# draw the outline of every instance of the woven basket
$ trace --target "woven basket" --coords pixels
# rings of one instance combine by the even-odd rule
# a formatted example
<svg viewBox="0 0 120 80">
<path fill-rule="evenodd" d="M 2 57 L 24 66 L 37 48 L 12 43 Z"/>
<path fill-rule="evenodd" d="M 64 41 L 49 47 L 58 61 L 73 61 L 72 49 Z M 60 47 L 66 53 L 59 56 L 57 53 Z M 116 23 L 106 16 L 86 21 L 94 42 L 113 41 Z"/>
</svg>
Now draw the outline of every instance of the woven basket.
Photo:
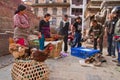
<svg viewBox="0 0 120 80">
<path fill-rule="evenodd" d="M 47 65 L 43 62 L 37 62 L 33 60 L 15 60 L 15 64 L 14 62 L 13 67 L 11 71 L 12 79 L 15 80 L 48 80 L 49 76 L 49 71 Z"/>
</svg>

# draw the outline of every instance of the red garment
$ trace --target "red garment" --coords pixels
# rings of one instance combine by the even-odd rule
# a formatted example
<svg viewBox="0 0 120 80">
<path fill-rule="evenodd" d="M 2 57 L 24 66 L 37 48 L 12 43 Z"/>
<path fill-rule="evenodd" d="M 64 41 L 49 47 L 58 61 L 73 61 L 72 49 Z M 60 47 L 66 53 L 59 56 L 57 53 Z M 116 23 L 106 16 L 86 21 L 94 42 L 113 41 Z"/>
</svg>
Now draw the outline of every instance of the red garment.
<svg viewBox="0 0 120 80">
<path fill-rule="evenodd" d="M 25 39 L 24 38 L 20 38 L 15 42 L 18 44 L 22 45 L 23 46 L 27 46 L 26 43 Z"/>
<path fill-rule="evenodd" d="M 116 39 L 120 38 L 120 36 L 114 36 L 115 40 Z"/>
</svg>

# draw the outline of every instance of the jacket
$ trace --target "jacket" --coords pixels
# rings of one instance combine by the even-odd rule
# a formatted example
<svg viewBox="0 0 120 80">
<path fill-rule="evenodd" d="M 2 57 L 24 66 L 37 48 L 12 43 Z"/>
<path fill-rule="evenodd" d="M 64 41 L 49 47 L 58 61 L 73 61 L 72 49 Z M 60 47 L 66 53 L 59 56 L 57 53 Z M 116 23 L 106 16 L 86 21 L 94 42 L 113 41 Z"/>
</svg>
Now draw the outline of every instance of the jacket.
<svg viewBox="0 0 120 80">
<path fill-rule="evenodd" d="M 98 26 L 91 26 L 90 30 L 89 31 L 89 36 L 92 32 L 94 34 L 94 38 L 99 38 L 103 37 L 104 31 L 104 29 L 102 25 L 98 24 L 96 25 Z"/>
<path fill-rule="evenodd" d="M 60 22 L 60 25 L 59 29 L 60 27 L 59 34 L 62 35 L 68 35 L 69 26 L 69 22 L 60 21 L 62 22 Z"/>
</svg>

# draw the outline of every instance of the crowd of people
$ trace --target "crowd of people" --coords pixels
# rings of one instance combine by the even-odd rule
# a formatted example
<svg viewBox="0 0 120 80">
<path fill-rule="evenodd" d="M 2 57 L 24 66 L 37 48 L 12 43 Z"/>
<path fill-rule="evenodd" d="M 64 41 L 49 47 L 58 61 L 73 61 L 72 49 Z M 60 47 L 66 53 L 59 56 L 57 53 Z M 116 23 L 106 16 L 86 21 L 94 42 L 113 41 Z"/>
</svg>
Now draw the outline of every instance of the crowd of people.
<svg viewBox="0 0 120 80">
<path fill-rule="evenodd" d="M 90 21 L 90 28 L 88 33 L 88 37 L 89 36 L 93 35 L 94 41 L 93 45 L 94 49 L 97 49 L 97 46 L 99 43 L 100 53 L 103 54 L 103 36 L 107 37 L 108 47 L 108 52 L 107 56 L 112 56 L 114 58 L 116 57 L 115 52 L 115 48 L 117 48 L 118 54 L 118 58 L 117 62 L 118 62 L 117 66 L 120 66 L 120 27 L 119 29 L 120 25 L 120 7 L 116 7 L 110 12 L 105 2 L 100 5 L 102 5 L 101 10 L 102 8 L 101 12 L 96 14 L 94 19 Z M 50 22 L 49 22 L 51 15 L 48 13 L 44 15 L 44 19 L 42 20 L 40 20 L 39 26 L 39 30 L 36 32 L 35 32 L 32 30 L 30 30 L 30 23 L 29 19 L 25 13 L 26 7 L 23 5 L 19 5 L 16 12 L 15 11 L 14 20 L 14 40 L 15 42 L 20 44 L 24 46 L 28 46 L 29 48 L 28 36 L 30 33 L 31 32 L 38 35 L 39 36 L 40 50 L 43 50 L 44 48 L 45 37 L 46 38 L 50 38 L 52 34 L 50 30 Z M 81 43 L 83 38 L 82 29 L 82 18 L 78 16 L 74 21 L 72 25 L 72 30 L 71 28 L 72 33 L 74 36 L 74 38 L 72 42 L 71 47 L 81 47 L 82 45 Z M 68 32 L 70 31 L 70 27 L 69 16 L 64 14 L 63 19 L 60 23 L 59 30 L 58 34 L 62 36 L 63 36 L 64 46 L 64 52 L 67 53 L 68 49 Z M 102 21 L 99 21 L 99 17 L 100 19 Z M 105 18 L 104 19 L 104 20 L 101 19 Z"/>
<path fill-rule="evenodd" d="M 116 65 L 120 66 L 120 43 L 119 45 L 120 41 L 120 30 L 119 32 L 120 28 L 119 29 L 120 25 L 120 21 L 119 23 L 120 17 L 120 7 L 117 7 L 113 8 L 113 9 L 109 15 L 108 19 L 105 23 L 106 30 L 105 28 L 106 32 L 107 37 L 108 35 L 107 41 L 108 39 L 108 56 L 112 56 L 113 58 L 116 57 L 115 53 L 115 49 L 117 49 L 118 56 L 118 60 L 114 60 L 112 61 L 116 61 L 119 63 Z"/>
<path fill-rule="evenodd" d="M 117 60 L 113 60 L 113 61 L 118 63 L 117 66 L 120 66 L 120 21 L 119 23 L 120 19 L 120 8 L 119 6 L 115 7 L 111 10 L 111 13 L 107 5 L 106 1 L 102 1 L 104 2 L 101 5 L 101 12 L 97 13 L 91 22 L 90 30 L 89 31 L 89 35 L 94 35 L 94 49 L 97 49 L 97 43 L 99 43 L 100 52 L 102 53 L 103 45 L 103 37 L 105 36 L 106 39 L 107 37 L 107 52 L 108 52 L 107 56 L 112 56 L 112 58 L 116 58 L 117 57 L 115 53 L 115 52 L 117 48 L 118 58 Z"/>
</svg>

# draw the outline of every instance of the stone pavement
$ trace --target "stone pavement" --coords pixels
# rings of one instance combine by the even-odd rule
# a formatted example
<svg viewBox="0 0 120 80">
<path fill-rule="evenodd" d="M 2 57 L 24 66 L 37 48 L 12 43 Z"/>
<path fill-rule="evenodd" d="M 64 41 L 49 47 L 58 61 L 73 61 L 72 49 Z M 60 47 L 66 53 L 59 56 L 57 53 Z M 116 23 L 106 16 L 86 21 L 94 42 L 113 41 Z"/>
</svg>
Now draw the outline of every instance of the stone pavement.
<svg viewBox="0 0 120 80">
<path fill-rule="evenodd" d="M 0 80 L 12 80 L 11 77 L 10 71 L 11 71 L 12 64 L 10 64 L 10 65 L 0 69 Z"/>
<path fill-rule="evenodd" d="M 74 57 L 70 55 L 67 57 L 54 60 L 56 59 L 49 59 L 44 62 L 49 66 L 49 68 L 51 73 L 50 74 L 50 80 L 120 80 L 120 67 L 118 67 L 111 61 L 112 59 L 111 57 L 107 57 L 105 58 L 109 61 L 108 62 L 103 64 L 102 67 L 82 67 L 79 63 L 80 58 Z M 10 65 L 0 69 L 0 80 L 11 80 L 10 69 L 12 68 L 12 64 L 10 64 Z"/>
<path fill-rule="evenodd" d="M 116 80 L 120 79 L 120 72 L 116 71 L 116 68 L 118 68 L 114 65 L 116 64 L 111 61 L 106 62 L 108 63 L 104 63 L 102 67 L 82 67 L 79 63 L 78 61 L 81 59 L 74 57 L 70 56 L 62 59 L 56 60 L 48 60 L 47 63 L 49 66 L 51 71 L 50 80 Z M 112 58 L 108 57 L 106 58 L 109 60 Z"/>
<path fill-rule="evenodd" d="M 0 68 L 2 68 L 11 64 L 14 60 L 12 56 L 13 55 L 7 55 L 0 57 Z"/>
</svg>

